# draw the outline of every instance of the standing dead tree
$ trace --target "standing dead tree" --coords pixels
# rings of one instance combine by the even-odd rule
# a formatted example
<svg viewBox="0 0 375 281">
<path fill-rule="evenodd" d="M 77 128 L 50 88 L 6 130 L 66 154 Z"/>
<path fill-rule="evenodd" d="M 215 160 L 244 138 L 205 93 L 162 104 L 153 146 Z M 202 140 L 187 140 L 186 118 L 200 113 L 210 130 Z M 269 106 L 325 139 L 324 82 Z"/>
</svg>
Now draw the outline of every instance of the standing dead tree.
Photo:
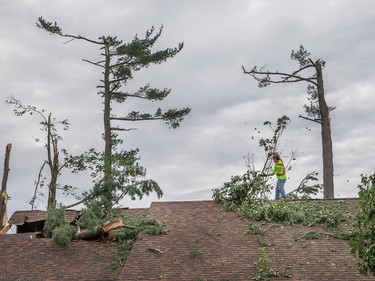
<svg viewBox="0 0 375 281">
<path fill-rule="evenodd" d="M 62 140 L 62 138 L 57 132 L 56 125 L 58 124 L 62 125 L 64 130 L 68 130 L 69 124 L 67 120 L 58 121 L 51 117 L 51 113 L 46 116 L 44 109 L 38 110 L 35 106 L 27 105 L 23 105 L 21 101 L 13 97 L 9 97 L 6 101 L 9 104 L 15 105 L 13 111 L 16 116 L 22 116 L 26 113 L 30 115 L 39 115 L 43 120 L 40 122 L 41 130 L 46 132 L 45 144 L 46 152 L 47 152 L 46 159 L 43 163 L 40 169 L 37 180 L 35 184 L 35 189 L 33 197 L 30 203 L 33 210 L 38 188 L 44 185 L 45 178 L 42 178 L 42 172 L 47 165 L 50 174 L 50 180 L 48 184 L 48 208 L 56 205 L 56 197 L 58 186 L 58 177 L 61 171 L 66 165 L 59 162 L 59 153 L 58 142 Z M 72 192 L 67 189 L 73 189 L 73 187 L 65 186 L 64 189 L 65 192 Z M 65 154 L 66 154 L 66 150 L 60 150 Z M 35 139 L 38 143 L 40 140 L 36 138 Z"/>
<path fill-rule="evenodd" d="M 301 82 L 308 82 L 308 92 L 310 95 L 310 106 L 305 106 L 305 110 L 309 117 L 299 117 L 321 124 L 322 153 L 323 163 L 323 189 L 324 199 L 329 199 L 334 198 L 333 164 L 333 155 L 330 120 L 330 112 L 335 108 L 328 106 L 325 99 L 322 68 L 325 66 L 325 62 L 321 59 L 314 61 L 310 59 L 310 53 L 307 52 L 301 44 L 299 51 L 292 51 L 290 58 L 299 62 L 299 69 L 298 69 L 291 73 L 275 71 L 270 71 L 266 70 L 262 66 L 259 70 L 256 65 L 249 71 L 242 67 L 244 73 L 249 75 L 257 81 L 260 88 L 268 86 L 271 84 L 281 84 Z M 304 74 L 309 70 L 313 70 L 305 75 Z"/>
<path fill-rule="evenodd" d="M 9 225 L 7 225 L 7 203 L 10 198 L 7 193 L 7 184 L 8 176 L 10 168 L 9 167 L 10 153 L 12 146 L 11 144 L 7 144 L 4 162 L 4 168 L 2 182 L 0 197 L 0 218 L 1 222 L 0 229 L 0 234 L 6 233 L 9 228 Z"/>
</svg>

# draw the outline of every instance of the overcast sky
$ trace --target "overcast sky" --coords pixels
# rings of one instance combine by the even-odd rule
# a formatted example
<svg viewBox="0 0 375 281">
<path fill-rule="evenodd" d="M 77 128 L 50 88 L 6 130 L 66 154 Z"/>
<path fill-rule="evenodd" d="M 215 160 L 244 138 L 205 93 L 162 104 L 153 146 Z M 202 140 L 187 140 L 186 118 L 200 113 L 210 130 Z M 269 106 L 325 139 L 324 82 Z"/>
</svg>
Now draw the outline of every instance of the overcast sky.
<svg viewBox="0 0 375 281">
<path fill-rule="evenodd" d="M 65 40 L 37 28 L 35 24 L 39 16 L 58 23 L 65 33 L 88 37 L 95 40 L 102 35 L 115 36 L 127 43 L 137 34 L 142 37 L 148 28 L 164 26 L 162 35 L 155 46 L 155 50 L 176 46 L 180 42 L 184 42 L 184 48 L 176 57 L 163 64 L 152 66 L 135 74 L 128 89 L 135 89 L 149 82 L 153 87 L 172 88 L 171 94 L 161 104 L 131 103 L 114 108 L 119 116 L 127 111 L 190 106 L 192 110 L 178 129 L 172 130 L 160 121 L 123 125 L 129 127 L 137 126 L 138 130 L 120 134 L 124 141 L 124 149 L 140 148 L 141 164 L 147 169 L 149 178 L 156 180 L 164 191 L 163 201 L 200 200 L 212 199 L 212 189 L 219 187 L 232 176 L 245 173 L 244 155 L 255 154 L 255 167 L 260 170 L 264 155 L 258 146 L 257 137 L 270 137 L 270 129 L 262 125 L 264 121 L 276 122 L 277 118 L 287 114 L 292 121 L 285 132 L 279 148 L 286 161 L 291 150 L 298 151 L 299 155 L 288 173 L 287 192 L 293 190 L 307 173 L 315 171 L 322 175 L 320 126 L 299 118 L 307 101 L 306 84 L 271 85 L 265 88 L 258 88 L 255 80 L 243 74 L 241 67 L 266 66 L 268 70 L 293 71 L 299 65 L 290 59 L 291 51 L 298 49 L 301 44 L 310 52 L 314 61 L 321 58 L 327 62 L 323 73 L 327 104 L 338 107 L 332 113 L 332 134 L 334 154 L 335 196 L 339 198 L 356 197 L 361 174 L 369 174 L 375 171 L 375 65 L 374 61 L 375 39 L 375 0 L 336 0 L 314 1 L 300 0 L 172 1 L 131 0 L 126 1 L 70 0 L 54 1 L 0 0 L 0 52 L 1 118 L 0 157 L 3 164 L 6 143 L 13 143 L 7 192 L 12 198 L 8 205 L 9 215 L 16 210 L 30 209 L 29 201 L 33 195 L 35 179 L 46 155 L 43 145 L 33 140 L 44 136 L 39 127 L 40 118 L 31 116 L 15 117 L 12 111 L 13 107 L 5 103 L 5 99 L 11 96 L 51 113 L 57 120 L 68 119 L 71 124 L 69 131 L 59 131 L 64 140 L 59 145 L 73 154 L 80 154 L 92 147 L 103 151 L 102 101 L 96 92 L 102 76 L 96 67 L 82 61 L 82 58 L 94 61 L 100 60 L 98 47 L 83 41 L 74 41 L 64 45 Z M 74 176 L 65 170 L 59 183 L 79 185 L 81 192 L 91 187 L 89 175 Z M 133 207 L 148 207 L 152 201 L 158 200 L 154 195 L 141 201 L 124 200 L 121 205 Z M 46 198 L 40 198 L 36 204 L 39 209 L 46 209 Z M 68 204 L 75 200 L 59 196 L 58 201 Z"/>
</svg>

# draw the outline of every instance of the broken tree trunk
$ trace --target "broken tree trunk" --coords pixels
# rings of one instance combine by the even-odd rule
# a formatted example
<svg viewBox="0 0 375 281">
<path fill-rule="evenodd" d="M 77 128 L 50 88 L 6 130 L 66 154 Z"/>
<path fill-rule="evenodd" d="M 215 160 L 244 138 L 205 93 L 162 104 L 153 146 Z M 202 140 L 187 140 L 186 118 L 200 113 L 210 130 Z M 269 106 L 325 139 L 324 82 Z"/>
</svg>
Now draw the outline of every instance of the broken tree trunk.
<svg viewBox="0 0 375 281">
<path fill-rule="evenodd" d="M 317 71 L 317 81 L 318 101 L 321 117 L 321 127 L 322 147 L 323 169 L 323 193 L 324 199 L 334 199 L 333 160 L 332 135 L 331 132 L 330 118 L 329 107 L 326 102 L 324 92 L 323 80 L 322 71 L 322 67 L 319 59 L 315 63 Z"/>
<path fill-rule="evenodd" d="M 8 230 L 4 230 L 7 228 L 7 205 L 8 201 L 10 198 L 7 193 L 7 183 L 9 171 L 9 166 L 10 152 L 12 147 L 11 143 L 6 146 L 6 150 L 4 162 L 4 169 L 2 183 L 0 197 L 0 224 L 1 222 L 0 229 L 0 233 L 2 234 L 6 232 Z"/>
<path fill-rule="evenodd" d="M 123 222 L 121 218 L 117 218 L 117 219 L 112 220 L 103 224 L 103 226 L 100 226 L 96 227 L 94 231 L 87 229 L 82 230 L 77 233 L 77 239 L 88 240 L 92 240 L 101 238 L 104 234 L 108 234 L 110 231 L 124 226 Z"/>
<path fill-rule="evenodd" d="M 95 228 L 95 230 L 84 229 L 79 231 L 77 234 L 77 239 L 82 240 L 93 240 L 98 239 L 103 235 L 103 231 L 101 226 L 99 226 Z"/>
</svg>

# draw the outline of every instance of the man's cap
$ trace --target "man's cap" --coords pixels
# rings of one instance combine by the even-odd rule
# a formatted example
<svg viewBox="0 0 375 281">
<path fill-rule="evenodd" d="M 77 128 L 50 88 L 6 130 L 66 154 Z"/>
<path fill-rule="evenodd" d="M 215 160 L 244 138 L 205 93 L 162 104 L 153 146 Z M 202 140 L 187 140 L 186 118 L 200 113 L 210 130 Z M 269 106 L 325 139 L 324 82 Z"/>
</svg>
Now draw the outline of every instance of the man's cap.
<svg viewBox="0 0 375 281">
<path fill-rule="evenodd" d="M 280 156 L 278 152 L 274 152 L 270 155 L 272 155 L 272 158 L 279 158 Z"/>
</svg>

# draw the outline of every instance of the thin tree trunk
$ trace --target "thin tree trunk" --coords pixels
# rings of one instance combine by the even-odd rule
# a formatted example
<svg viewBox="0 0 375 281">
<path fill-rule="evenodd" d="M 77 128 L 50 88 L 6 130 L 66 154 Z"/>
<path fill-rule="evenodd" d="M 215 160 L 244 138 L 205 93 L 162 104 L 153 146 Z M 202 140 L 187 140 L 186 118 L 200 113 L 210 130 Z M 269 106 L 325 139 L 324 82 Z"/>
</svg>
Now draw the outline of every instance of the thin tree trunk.
<svg viewBox="0 0 375 281">
<path fill-rule="evenodd" d="M 50 113 L 48 117 L 47 132 L 47 153 L 49 169 L 50 169 L 51 179 L 48 187 L 49 191 L 48 200 L 48 209 L 52 207 L 56 206 L 56 197 L 57 181 L 59 170 L 59 164 L 58 155 L 59 157 L 58 148 L 58 141 L 53 135 L 51 130 L 52 126 L 51 118 L 51 114 Z"/>
<path fill-rule="evenodd" d="M 110 60 L 109 47 L 109 43 L 103 38 L 105 47 L 105 58 L 106 64 L 105 62 L 104 81 L 104 117 L 103 115 L 104 121 L 104 128 L 105 150 L 104 156 L 105 166 L 105 177 L 110 179 L 111 175 L 111 167 L 112 145 L 111 127 L 110 120 L 110 115 L 111 105 L 109 73 Z"/>
<path fill-rule="evenodd" d="M 326 103 L 324 93 L 324 89 L 322 71 L 321 65 L 319 60 L 315 62 L 317 69 L 317 85 L 319 107 L 321 115 L 321 127 L 322 147 L 323 169 L 323 193 L 324 199 L 334 199 L 334 191 L 333 168 L 333 154 L 331 134 L 330 120 L 329 109 Z"/>
<path fill-rule="evenodd" d="M 58 143 L 56 139 L 52 139 L 53 153 L 53 162 L 51 168 L 51 178 L 49 186 L 49 193 L 48 208 L 57 206 L 56 205 L 57 182 L 59 171 L 59 160 Z"/>
<path fill-rule="evenodd" d="M 4 162 L 4 167 L 2 183 L 0 197 L 0 226 L 0 230 L 2 230 L 7 224 L 7 203 L 9 198 L 7 192 L 7 184 L 8 176 L 10 168 L 9 169 L 10 152 L 12 147 L 11 143 L 6 146 L 6 152 Z"/>
<path fill-rule="evenodd" d="M 103 37 L 105 53 L 105 59 L 104 82 L 104 137 L 105 141 L 104 164 L 104 188 L 103 195 L 106 199 L 105 201 L 107 202 L 104 207 L 104 209 L 109 211 L 112 207 L 113 200 L 112 195 L 112 145 L 113 147 L 112 138 L 110 118 L 111 106 L 110 77 L 110 58 L 109 42 Z"/>
</svg>

